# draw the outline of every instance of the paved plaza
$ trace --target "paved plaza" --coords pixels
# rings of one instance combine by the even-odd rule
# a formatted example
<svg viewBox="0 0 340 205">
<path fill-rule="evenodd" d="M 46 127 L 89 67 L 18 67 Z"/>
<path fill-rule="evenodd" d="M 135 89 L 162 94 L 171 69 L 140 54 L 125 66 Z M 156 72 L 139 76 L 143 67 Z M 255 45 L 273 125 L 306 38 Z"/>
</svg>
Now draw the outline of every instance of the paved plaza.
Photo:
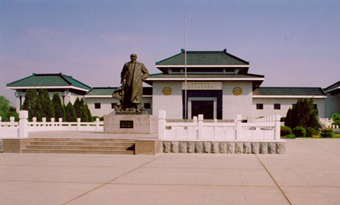
<svg viewBox="0 0 340 205">
<path fill-rule="evenodd" d="M 0 204 L 105 204 L 323 204 L 340 204 L 340 139 L 288 139 L 286 154 L 280 155 L 212 154 L 160 154 L 153 156 L 148 156 L 73 154 L 0 154 Z"/>
</svg>

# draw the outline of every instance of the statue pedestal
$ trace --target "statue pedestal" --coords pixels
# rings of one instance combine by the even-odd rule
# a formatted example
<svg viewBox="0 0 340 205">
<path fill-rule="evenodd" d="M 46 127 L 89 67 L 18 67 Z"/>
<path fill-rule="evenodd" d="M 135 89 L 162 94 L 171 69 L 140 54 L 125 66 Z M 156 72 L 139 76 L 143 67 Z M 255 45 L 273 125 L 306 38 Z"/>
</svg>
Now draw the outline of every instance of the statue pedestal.
<svg viewBox="0 0 340 205">
<path fill-rule="evenodd" d="M 104 118 L 104 133 L 107 134 L 154 134 L 158 132 L 158 127 L 157 116 L 150 115 L 146 114 L 112 114 L 110 115 L 105 115 Z"/>
</svg>

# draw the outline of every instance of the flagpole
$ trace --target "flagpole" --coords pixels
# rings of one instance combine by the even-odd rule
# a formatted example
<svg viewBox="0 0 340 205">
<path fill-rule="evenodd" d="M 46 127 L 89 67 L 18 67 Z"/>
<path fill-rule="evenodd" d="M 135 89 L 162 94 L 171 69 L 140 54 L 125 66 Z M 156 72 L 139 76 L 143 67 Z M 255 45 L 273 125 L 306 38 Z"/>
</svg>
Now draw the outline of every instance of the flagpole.
<svg viewBox="0 0 340 205">
<path fill-rule="evenodd" d="M 185 78 L 185 106 L 184 104 L 185 108 L 185 119 L 186 121 L 188 117 L 187 114 L 188 110 L 187 112 L 188 107 L 187 104 L 188 103 L 187 100 L 187 43 L 186 26 L 186 15 L 184 15 L 184 60 L 185 58 L 184 66 L 185 70 L 184 68 Z"/>
</svg>

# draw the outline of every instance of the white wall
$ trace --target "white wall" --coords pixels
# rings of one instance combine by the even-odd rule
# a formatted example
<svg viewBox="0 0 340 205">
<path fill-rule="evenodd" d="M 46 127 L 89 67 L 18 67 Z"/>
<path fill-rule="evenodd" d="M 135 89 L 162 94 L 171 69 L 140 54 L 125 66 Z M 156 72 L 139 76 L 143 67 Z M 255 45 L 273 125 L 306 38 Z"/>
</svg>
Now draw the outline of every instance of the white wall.
<svg viewBox="0 0 340 205">
<path fill-rule="evenodd" d="M 253 108 L 254 117 L 258 118 L 256 117 L 266 116 L 279 114 L 283 117 L 285 117 L 289 108 L 292 108 L 292 105 L 297 103 L 298 99 L 296 98 L 285 99 L 279 98 L 255 98 L 253 99 L 253 103 L 252 110 Z M 325 114 L 325 99 L 314 99 L 314 104 L 318 104 L 317 105 L 319 116 L 323 118 Z M 275 110 L 274 108 L 274 104 L 281 104 L 281 109 L 279 110 Z M 256 104 L 263 104 L 263 110 L 258 110 L 256 106 Z"/>
<path fill-rule="evenodd" d="M 182 119 L 182 83 L 180 82 L 154 82 L 153 85 L 153 93 L 152 104 L 153 108 L 152 111 L 153 115 L 158 115 L 158 111 L 161 110 L 166 110 L 168 119 Z M 171 95 L 165 96 L 162 91 L 164 87 L 169 87 L 173 90 L 172 91 Z"/>
<path fill-rule="evenodd" d="M 242 115 L 242 119 L 246 119 L 253 116 L 252 101 L 252 82 L 223 82 L 223 119 L 236 119 L 236 114 L 240 114 Z M 243 90 L 241 95 L 237 96 L 233 94 L 233 90 L 235 87 L 239 87 Z"/>
<path fill-rule="evenodd" d="M 336 113 L 340 113 L 340 95 L 333 95 L 327 94 L 327 98 L 325 104 L 325 117 L 327 118 L 331 118 L 332 114 Z"/>
<path fill-rule="evenodd" d="M 89 98 L 87 97 L 85 101 L 87 104 L 91 112 L 92 116 L 97 116 L 101 117 L 105 115 L 114 113 L 114 109 L 112 107 L 112 103 L 115 103 L 120 104 L 119 100 L 112 98 Z M 95 103 L 100 103 L 101 105 L 100 109 L 95 109 Z"/>
</svg>

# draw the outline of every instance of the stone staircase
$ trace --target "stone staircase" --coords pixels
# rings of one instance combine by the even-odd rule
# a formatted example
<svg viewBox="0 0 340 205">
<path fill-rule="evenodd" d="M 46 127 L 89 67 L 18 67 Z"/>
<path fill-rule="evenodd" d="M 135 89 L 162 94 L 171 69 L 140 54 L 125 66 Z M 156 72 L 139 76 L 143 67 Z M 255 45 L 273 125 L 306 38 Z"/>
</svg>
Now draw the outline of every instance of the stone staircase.
<svg viewBox="0 0 340 205">
<path fill-rule="evenodd" d="M 124 154 L 133 155 L 135 151 L 135 140 L 123 139 L 106 139 L 70 138 L 35 138 L 30 141 L 22 151 L 22 153 L 64 153 L 89 154 Z"/>
</svg>

